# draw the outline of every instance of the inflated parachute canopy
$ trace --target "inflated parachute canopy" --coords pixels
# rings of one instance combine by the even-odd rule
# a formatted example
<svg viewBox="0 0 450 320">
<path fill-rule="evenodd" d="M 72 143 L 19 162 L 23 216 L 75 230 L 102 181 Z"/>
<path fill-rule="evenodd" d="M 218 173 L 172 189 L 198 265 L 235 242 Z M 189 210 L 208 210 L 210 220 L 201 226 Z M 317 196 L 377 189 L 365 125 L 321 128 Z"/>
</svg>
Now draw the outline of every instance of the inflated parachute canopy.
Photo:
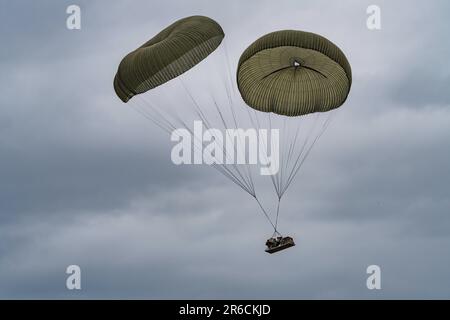
<svg viewBox="0 0 450 320">
<path fill-rule="evenodd" d="M 342 51 L 330 41 L 319 35 L 307 32 L 291 30 L 285 30 L 270 33 L 260 38 L 253 43 L 244 51 L 239 60 L 237 74 L 237 84 L 243 100 L 251 107 L 259 111 L 275 113 L 288 116 L 297 116 L 317 112 L 325 112 L 338 107 L 344 103 L 350 90 L 352 79 L 350 65 Z"/>
<path fill-rule="evenodd" d="M 125 103 L 135 95 L 145 92 L 158 86 L 184 73 L 204 59 L 219 46 L 224 37 L 224 32 L 218 23 L 208 17 L 200 16 L 191 16 L 177 21 L 170 25 L 144 44 L 124 57 L 120 64 L 114 80 L 114 89 L 119 98 Z"/>
</svg>

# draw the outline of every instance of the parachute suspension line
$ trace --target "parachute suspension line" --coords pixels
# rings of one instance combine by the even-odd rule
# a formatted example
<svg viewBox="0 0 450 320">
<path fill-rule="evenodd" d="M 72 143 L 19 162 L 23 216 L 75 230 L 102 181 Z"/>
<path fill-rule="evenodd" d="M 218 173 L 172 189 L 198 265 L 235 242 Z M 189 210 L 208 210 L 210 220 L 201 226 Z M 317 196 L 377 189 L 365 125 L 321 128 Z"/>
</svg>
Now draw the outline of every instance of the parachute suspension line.
<svg viewBox="0 0 450 320">
<path fill-rule="evenodd" d="M 140 114 L 145 118 L 151 121 L 160 128 L 164 131 L 170 134 L 170 129 L 169 129 L 165 127 L 153 118 L 148 115 L 143 111 L 136 106 L 130 104 L 130 105 L 134 110 Z"/>
<path fill-rule="evenodd" d="M 224 37 L 223 44 L 223 49 L 225 56 L 228 77 L 229 79 L 230 86 L 232 89 L 233 94 L 236 94 L 235 88 L 232 75 L 231 68 L 230 60 L 228 51 L 227 42 L 227 41 Z"/>
<path fill-rule="evenodd" d="M 276 213 L 276 217 L 274 229 L 274 233 L 272 237 L 274 237 L 277 232 L 280 236 L 281 235 L 277 230 L 278 225 L 279 211 L 280 207 L 281 197 L 279 197 L 278 200 Z"/>
<path fill-rule="evenodd" d="M 258 204 L 261 210 L 265 217 L 277 233 L 280 234 L 276 230 L 276 228 L 269 215 L 261 203 L 257 195 L 256 194 L 254 187 L 253 180 L 251 180 L 251 181 L 253 188 L 253 194 L 251 194 Z M 214 96 L 210 96 L 213 101 L 213 103 L 216 108 L 217 113 L 218 113 L 224 127 L 226 129 L 228 126 L 223 113 L 220 108 Z M 254 121 L 249 110 L 247 108 L 246 110 L 252 123 L 254 125 Z M 236 118 L 234 120 L 237 127 L 237 122 Z M 228 134 L 229 136 L 229 132 L 227 132 Z"/>
<path fill-rule="evenodd" d="M 225 130 L 227 129 L 227 124 L 224 116 L 217 102 L 214 97 L 212 97 L 213 101 L 213 103 L 218 113 L 222 123 Z M 250 176 L 249 180 L 249 184 L 253 193 L 253 196 L 255 193 L 255 189 L 253 181 Z M 237 166 L 234 162 L 232 158 L 231 161 L 230 161 L 235 168 L 239 173 L 242 179 L 245 180 L 243 176 L 241 175 L 239 170 Z M 231 138 L 231 136 L 229 132 L 227 131 L 226 130 L 227 136 L 230 140 Z M 236 154 L 236 147 L 235 145 L 234 151 Z M 229 156 L 227 153 L 227 157 Z"/>
<path fill-rule="evenodd" d="M 229 178 L 229 179 L 248 193 L 253 196 L 253 194 L 241 183 L 239 179 L 238 179 L 226 168 L 216 164 L 211 165 L 217 170 L 222 173 L 225 177 Z"/>
<path fill-rule="evenodd" d="M 290 132 L 289 128 L 286 124 L 287 120 L 285 116 L 283 119 L 283 124 L 281 134 L 280 153 L 281 157 L 281 161 L 280 165 L 279 170 L 276 175 L 277 182 L 277 186 L 276 191 L 278 198 L 276 210 L 275 228 L 274 233 L 271 237 L 275 237 L 277 233 L 281 236 L 281 235 L 278 231 L 278 225 L 281 201 L 283 196 L 281 189 L 283 185 L 283 177 L 284 172 L 288 169 L 289 161 L 289 155 L 292 151 L 293 145 L 294 145 L 292 141 L 289 145 L 289 151 L 286 150 L 288 145 L 287 141 L 289 140 L 288 137 L 290 137 Z M 297 128 L 295 139 L 297 138 L 300 125 Z M 286 157 L 286 153 L 288 156 Z"/>
<path fill-rule="evenodd" d="M 286 126 L 286 119 L 283 119 L 283 125 L 282 138 L 280 147 L 281 155 L 281 163 L 279 172 L 275 176 L 271 175 L 272 184 L 278 197 L 275 222 L 274 226 L 274 235 L 279 234 L 278 229 L 278 224 L 280 212 L 280 207 L 283 196 L 306 159 L 310 153 L 313 147 L 326 130 L 331 119 L 326 120 L 317 136 L 313 139 L 312 143 L 309 144 L 318 121 L 319 115 L 314 118 L 313 126 L 308 131 L 305 137 L 299 152 L 295 152 L 295 147 L 299 139 L 302 126 L 300 124 L 296 126 L 294 138 L 289 141 L 291 131 L 289 127 Z M 250 120 L 255 127 L 261 128 L 261 122 L 255 109 L 254 112 L 254 119 L 249 111 L 248 113 Z M 268 116 L 269 129 L 272 129 L 272 120 L 270 112 Z M 263 140 L 264 148 L 268 148 L 267 144 Z M 295 159 L 294 163 L 292 165 L 292 159 Z"/>
<path fill-rule="evenodd" d="M 239 127 L 236 114 L 235 105 L 233 101 L 233 94 L 236 94 L 231 71 L 230 65 L 230 61 L 226 44 L 225 38 L 223 41 L 223 45 L 220 47 L 226 61 L 225 66 L 225 70 L 220 74 L 226 74 L 222 78 L 223 83 L 228 100 L 230 112 L 232 116 L 234 125 L 237 130 Z M 249 166 L 244 166 L 244 172 L 248 181 L 252 186 L 253 190 L 255 188 L 251 170 Z M 221 115 L 222 122 L 224 123 L 224 128 L 225 130 L 229 127 L 225 123 L 223 115 Z M 241 138 L 239 135 L 238 139 L 241 146 L 245 146 L 244 145 Z M 241 154 L 246 158 L 245 150 L 241 150 Z M 235 147 L 234 153 L 237 154 L 236 145 Z M 220 110 L 216 107 L 217 111 Z M 211 97 L 215 100 L 213 96 Z"/>
<path fill-rule="evenodd" d="M 251 116 L 249 112 L 249 116 L 251 120 L 253 125 L 255 125 L 255 123 L 258 130 L 258 132 L 261 128 L 261 125 L 256 110 L 252 110 L 254 111 L 255 118 L 256 120 L 255 122 L 253 121 Z M 280 199 L 280 194 L 279 189 L 277 183 L 273 174 L 271 174 L 270 177 L 276 193 Z M 267 151 L 262 154 L 266 155 L 265 161 L 268 162 L 267 154 L 268 150 L 268 145 L 264 139 L 262 139 L 263 143 L 263 148 Z M 270 112 L 269 114 L 269 118 L 270 130 L 271 128 L 271 123 Z"/>
<path fill-rule="evenodd" d="M 316 143 L 324 133 L 328 127 L 332 119 L 332 114 L 329 114 L 327 118 L 324 122 L 318 134 L 314 139 L 307 149 L 303 157 L 300 162 L 299 162 L 290 176 L 284 189 L 283 190 L 282 194 L 284 194 L 290 185 L 300 169 Z"/>
<path fill-rule="evenodd" d="M 166 110 L 164 115 L 164 111 L 159 111 L 163 109 L 155 106 L 143 96 L 139 95 L 137 100 L 135 101 L 139 101 L 143 103 L 144 109 L 148 109 L 157 116 L 156 119 L 160 118 L 162 122 L 163 121 L 170 127 L 172 131 L 177 129 L 175 121 L 179 121 L 178 122 L 182 121 L 177 115 Z"/>
<path fill-rule="evenodd" d="M 184 124 L 182 120 L 176 115 L 166 111 L 166 114 L 165 114 L 157 109 L 162 109 L 154 106 L 142 96 L 137 96 L 137 99 L 134 100 L 141 109 L 142 113 L 145 113 L 148 117 L 152 117 L 156 121 L 161 123 L 165 125 L 168 130 L 164 130 L 170 134 L 177 129 L 176 122 L 177 121 L 180 123 Z"/>
<path fill-rule="evenodd" d="M 141 105 L 141 109 L 133 108 L 140 113 L 146 118 L 150 120 L 156 124 L 170 135 L 172 131 L 177 129 L 175 125 L 168 118 L 148 101 L 142 97 L 142 101 L 136 100 L 134 101 L 145 103 L 143 108 Z M 241 188 L 248 193 L 253 196 L 254 192 L 246 185 L 239 179 L 236 176 L 229 168 L 215 164 L 212 165 L 212 166 L 230 180 Z M 187 124 L 180 118 L 172 113 L 172 117 L 176 119 L 182 127 L 189 131 L 194 138 L 203 145 L 203 142 L 198 139 L 194 134 Z M 154 116 L 144 108 L 146 107 L 159 116 L 157 117 Z M 197 147 L 196 151 L 202 152 L 198 144 L 194 143 L 194 148 Z M 157 121 L 158 117 L 160 118 L 160 121 Z M 168 123 L 161 124 L 164 121 Z"/>
<path fill-rule="evenodd" d="M 295 134 L 294 139 L 291 140 L 287 157 L 286 162 L 286 170 L 288 170 L 288 167 L 293 154 L 294 154 L 295 145 L 296 145 L 300 130 L 301 126 L 301 122 L 299 122 L 299 124 L 297 127 L 297 129 Z"/>
<path fill-rule="evenodd" d="M 275 175 L 271 174 L 270 176 L 271 180 L 277 194 L 278 198 L 280 198 L 280 187 L 278 183 L 278 171 Z M 272 128 L 272 123 L 271 114 L 269 111 L 268 115 L 269 123 L 269 132 L 271 132 Z M 263 153 L 267 155 L 268 149 L 268 143 L 266 143 L 265 148 L 266 151 L 267 152 Z M 270 151 L 273 152 L 273 150 Z M 266 142 L 265 140 L 264 143 Z M 266 160 L 268 160 L 267 158 Z"/>
<path fill-rule="evenodd" d="M 230 99 L 230 106 L 229 104 L 230 109 L 233 119 L 235 127 L 237 130 L 239 128 L 237 119 L 236 115 L 231 98 Z M 247 176 L 248 179 L 250 184 L 251 184 L 253 189 L 254 189 L 254 184 L 252 174 L 249 166 L 244 166 Z M 243 143 L 241 136 L 238 136 L 239 142 L 242 147 L 245 146 L 245 139 Z M 246 153 L 244 148 L 241 148 L 241 151 L 244 157 L 245 160 L 246 158 Z M 231 96 L 229 92 L 228 94 L 230 96 Z"/>
<path fill-rule="evenodd" d="M 279 170 L 276 177 L 277 177 L 278 185 L 281 186 L 283 181 L 283 177 L 284 169 L 286 158 L 284 155 L 286 154 L 286 144 L 285 140 L 288 140 L 284 138 L 285 135 L 288 136 L 288 129 L 286 126 L 286 119 L 284 116 L 283 120 L 283 124 L 281 134 L 282 135 L 280 139 L 281 139 L 280 148 L 281 146 L 281 153 L 280 151 L 281 158 Z"/>
<path fill-rule="evenodd" d="M 272 221 L 269 216 L 267 212 L 263 207 L 261 203 L 257 197 L 255 195 L 255 199 L 258 203 L 264 214 L 271 224 L 274 229 L 274 232 L 272 236 L 273 237 L 278 234 L 280 237 L 281 235 L 277 229 L 277 224 L 279 213 L 279 208 L 281 200 L 281 196 L 278 196 L 278 202 L 276 216 L 276 220 L 275 225 Z M 253 117 L 251 112 L 247 108 L 249 118 L 253 126 L 259 130 L 261 129 L 260 121 L 258 117 L 257 111 L 253 109 L 253 113 L 254 117 Z M 278 193 L 277 187 L 275 181 L 273 177 L 273 175 L 270 175 L 276 192 Z M 264 148 L 267 150 L 267 145 L 263 139 Z M 266 162 L 269 159 L 265 158 Z M 268 154 L 265 151 L 264 154 Z"/>
<path fill-rule="evenodd" d="M 267 212 L 262 205 L 260 201 L 255 192 L 253 180 L 250 175 L 250 183 L 245 179 L 235 163 L 231 161 L 235 169 L 241 178 L 243 180 L 240 180 L 234 175 L 229 170 L 226 165 L 218 166 L 216 167 L 225 170 L 224 172 L 220 171 L 227 177 L 229 177 L 227 173 L 231 174 L 231 180 L 241 187 L 245 191 L 251 195 L 256 201 L 261 209 L 262 212 L 271 225 L 274 229 L 277 234 L 279 234 L 275 226 Z M 180 81 L 185 89 L 194 105 L 198 110 L 197 115 L 207 124 L 207 128 L 209 128 L 209 124 L 200 108 L 199 104 L 195 100 L 193 96 L 188 89 L 186 85 L 182 82 L 180 77 Z M 223 113 L 214 97 L 212 95 L 213 102 L 215 107 L 223 124 L 226 131 L 228 126 Z M 230 105 L 230 110 L 232 114 L 234 123 L 237 128 L 237 120 L 231 99 L 229 97 Z M 225 150 L 225 157 L 229 157 Z M 227 132 L 229 138 L 231 133 Z M 227 89 L 228 95 L 229 93 Z M 236 154 L 236 147 L 235 152 Z"/>
<path fill-rule="evenodd" d="M 231 159 L 230 163 L 231 163 L 237 174 L 241 179 L 240 179 L 234 174 L 231 171 L 224 163 L 220 165 L 224 170 L 233 175 L 234 179 L 240 181 L 240 184 L 245 186 L 244 190 L 253 196 L 255 192 L 254 187 L 253 181 L 251 179 L 247 180 L 237 166 Z M 195 112 L 200 119 L 204 122 L 207 129 L 211 129 L 210 123 L 201 108 L 199 104 L 194 97 L 182 80 L 183 79 L 179 78 L 181 84 L 183 88 L 188 95 L 192 103 Z M 223 147 L 222 149 L 224 157 L 229 160 L 230 156 Z M 220 112 L 220 110 L 216 103 L 216 107 Z M 223 115 L 221 117 L 223 122 L 224 120 Z M 226 124 L 225 127 L 226 130 Z"/>
<path fill-rule="evenodd" d="M 250 176 L 250 181 L 252 189 L 252 193 L 251 193 L 246 190 L 256 201 L 265 217 L 269 222 L 273 228 L 274 228 L 275 232 L 279 234 L 276 230 L 276 228 L 269 215 L 262 205 L 256 193 L 254 185 L 253 180 L 251 177 L 251 171 L 249 171 Z M 218 103 L 212 94 L 211 98 L 222 123 L 223 126 L 225 130 L 229 127 L 228 126 L 223 113 L 220 108 Z M 232 104 L 230 104 L 233 117 L 233 120 L 236 127 L 237 127 L 237 119 L 235 116 L 234 109 L 232 109 Z M 228 137 L 230 137 L 229 131 L 228 133 L 227 131 Z M 240 172 L 237 168 L 235 169 L 239 172 Z M 251 117 L 252 123 L 253 121 Z M 242 176 L 241 174 L 241 178 L 243 178 Z M 235 164 L 232 165 L 236 166 Z M 236 154 L 236 149 L 235 152 Z"/>
<path fill-rule="evenodd" d="M 315 116 L 313 124 L 306 135 L 303 142 L 301 147 L 298 153 L 295 157 L 295 159 L 294 163 L 290 169 L 288 177 L 286 181 L 286 185 L 283 186 L 282 192 L 281 194 L 283 195 L 287 188 L 287 187 L 290 183 L 291 179 L 293 179 L 294 172 L 296 171 L 297 165 L 301 162 L 302 156 L 307 145 L 314 131 L 317 122 L 318 116 L 319 115 Z M 293 145 L 293 149 L 292 156 L 296 153 L 294 149 L 295 149 L 295 144 Z M 296 135 L 295 140 L 297 140 L 297 136 Z"/>
<path fill-rule="evenodd" d="M 150 113 L 145 110 L 145 108 L 142 108 L 142 105 L 137 106 L 130 104 L 134 110 L 135 110 L 143 116 L 154 123 L 159 127 L 170 135 L 172 131 L 176 128 L 161 114 L 162 119 L 168 122 L 167 126 L 159 121 L 152 117 Z M 224 167 L 217 166 L 217 164 L 214 164 L 213 167 L 233 182 L 254 197 L 254 191 L 250 190 L 247 186 L 244 186 L 240 180 L 231 172 L 229 172 L 228 168 Z M 183 123 L 183 126 L 195 137 L 191 130 Z M 136 99 L 135 102 L 142 102 Z M 197 143 L 193 145 L 198 147 Z"/>
<path fill-rule="evenodd" d="M 136 105 L 130 104 L 136 111 L 155 124 L 170 135 L 172 131 L 177 129 L 173 120 L 175 120 L 183 127 L 190 132 L 195 139 L 203 144 L 199 139 L 182 119 L 175 114 L 171 114 L 167 109 L 166 112 L 169 116 L 166 115 L 156 107 L 143 97 L 140 96 L 135 99 Z M 276 226 L 273 222 L 257 196 L 253 184 L 250 186 L 234 163 L 232 162 L 236 170 L 239 177 L 234 173 L 225 165 L 212 164 L 212 166 L 223 175 L 252 196 L 256 201 L 265 217 L 274 229 L 274 235 L 277 234 L 282 235 L 277 231 Z M 214 98 L 214 104 L 225 128 L 228 127 L 223 113 L 218 105 Z M 207 128 L 209 128 L 209 123 L 200 109 L 197 114 L 205 123 Z M 197 150 L 202 151 L 197 143 L 193 145 L 197 148 Z M 229 156 L 224 150 L 224 156 L 229 158 Z M 173 118 L 171 121 L 170 116 Z"/>
<path fill-rule="evenodd" d="M 178 77 L 178 79 L 182 86 L 184 90 L 190 99 L 194 107 L 194 110 L 198 116 L 199 116 L 202 121 L 209 125 L 209 123 L 205 116 L 205 115 L 200 107 L 200 106 L 194 97 L 181 78 L 182 77 Z"/>
<path fill-rule="evenodd" d="M 163 130 L 170 134 L 175 128 L 169 120 L 161 114 L 159 114 L 159 118 L 154 116 L 154 115 L 147 110 L 143 104 L 143 101 L 139 100 L 139 98 L 134 100 L 134 102 L 130 103 L 131 107 L 146 118 L 150 120 Z M 148 106 L 152 109 L 153 109 L 152 105 Z M 157 109 L 152 112 L 157 113 Z"/>
<path fill-rule="evenodd" d="M 228 97 L 230 113 L 231 113 L 233 120 L 234 126 L 237 130 L 239 128 L 235 111 L 234 106 L 229 89 L 225 83 L 225 89 Z M 254 184 L 251 172 L 249 167 L 248 166 L 244 166 L 244 172 L 248 181 L 252 186 L 252 188 L 254 188 Z M 227 130 L 228 128 L 228 124 L 226 124 L 225 118 L 220 110 L 216 101 L 213 96 L 213 99 L 216 106 L 216 110 L 217 110 L 224 125 L 224 129 Z M 244 145 L 240 136 L 238 136 L 239 141 L 237 142 L 242 146 Z M 245 150 L 241 150 L 241 155 L 244 156 L 244 160 L 246 157 Z M 237 147 L 234 143 L 234 153 L 237 154 Z M 231 139 L 229 132 L 227 132 L 229 138 Z"/>
<path fill-rule="evenodd" d="M 295 134 L 293 139 L 289 139 L 290 135 L 290 130 L 288 129 L 289 132 L 286 132 L 285 136 L 283 138 L 284 142 L 290 140 L 289 147 L 287 154 L 283 151 L 281 155 L 282 155 L 282 164 L 285 163 L 282 167 L 282 173 L 288 173 L 289 171 L 289 167 L 291 163 L 292 156 L 294 155 L 295 151 L 295 147 L 297 143 L 299 136 L 301 128 L 301 123 L 299 120 L 299 124 L 296 127 Z M 284 179 L 280 178 L 280 186 L 281 184 L 280 191 L 281 189 L 279 196 L 280 200 L 283 195 L 282 191 L 285 185 L 285 183 Z M 283 147 L 288 144 L 287 142 L 283 143 Z M 285 179 L 286 174 L 282 175 Z"/>
<path fill-rule="evenodd" d="M 236 184 L 242 188 L 245 191 L 251 195 L 254 196 L 254 190 L 251 189 L 248 185 L 245 180 L 243 180 L 239 170 L 236 169 L 237 173 L 241 178 L 240 180 L 226 165 L 222 164 L 213 164 L 213 166 Z M 191 134 L 192 136 L 196 137 L 198 142 L 201 142 L 202 146 L 204 146 L 203 141 L 199 140 L 194 134 L 191 129 L 189 129 L 186 125 L 185 127 Z M 197 151 L 202 152 L 202 149 L 197 149 Z M 226 154 L 224 150 L 223 153 L 226 158 Z M 198 148 L 198 144 L 193 144 L 196 145 Z"/>
<path fill-rule="evenodd" d="M 274 232 L 272 236 L 274 238 L 277 234 L 280 236 L 282 235 L 278 231 L 278 225 L 280 209 L 281 200 L 283 195 L 281 192 L 282 185 L 283 163 L 284 159 L 283 155 L 285 154 L 285 143 L 281 142 L 280 146 L 281 164 L 278 171 L 275 175 L 271 175 L 271 179 L 278 198 L 276 210 L 276 216 L 274 228 Z M 270 112 L 268 116 L 269 124 L 269 128 L 271 132 L 272 129 L 272 118 Z M 286 118 L 284 118 L 283 121 L 282 134 L 284 134 L 286 130 Z M 285 140 L 282 136 L 282 141 Z M 255 112 L 256 116 L 257 118 L 257 114 Z M 266 148 L 267 151 L 267 145 Z"/>
<path fill-rule="evenodd" d="M 262 211 L 265 216 L 274 229 L 274 233 L 278 233 L 278 230 L 277 232 L 276 227 L 270 218 L 268 214 L 262 205 L 260 201 L 256 195 L 255 194 L 254 198 L 258 204 Z"/>
</svg>

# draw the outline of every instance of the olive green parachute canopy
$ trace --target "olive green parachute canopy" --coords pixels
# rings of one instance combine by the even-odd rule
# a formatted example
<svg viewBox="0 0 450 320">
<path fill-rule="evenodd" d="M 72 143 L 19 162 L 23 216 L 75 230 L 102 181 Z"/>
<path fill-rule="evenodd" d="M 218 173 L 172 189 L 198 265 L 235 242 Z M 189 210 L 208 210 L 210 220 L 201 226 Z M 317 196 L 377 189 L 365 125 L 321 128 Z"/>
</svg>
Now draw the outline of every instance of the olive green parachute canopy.
<svg viewBox="0 0 450 320">
<path fill-rule="evenodd" d="M 273 112 L 281 115 L 296 116 L 317 112 L 324 112 L 337 108 L 345 102 L 351 86 L 352 79 L 350 65 L 342 51 L 330 41 L 319 35 L 307 32 L 291 30 L 285 30 L 270 33 L 260 38 L 253 43 L 243 52 L 238 63 L 237 80 L 239 90 L 244 101 L 252 108 L 266 112 Z"/>
<path fill-rule="evenodd" d="M 144 44 L 124 57 L 120 64 L 114 80 L 114 88 L 117 95 L 123 102 L 127 102 L 133 96 L 147 91 L 156 87 L 184 73 L 203 60 L 219 46 L 224 37 L 224 32 L 218 23 L 208 17 L 200 16 L 191 16 L 177 21 L 170 25 Z"/>
</svg>

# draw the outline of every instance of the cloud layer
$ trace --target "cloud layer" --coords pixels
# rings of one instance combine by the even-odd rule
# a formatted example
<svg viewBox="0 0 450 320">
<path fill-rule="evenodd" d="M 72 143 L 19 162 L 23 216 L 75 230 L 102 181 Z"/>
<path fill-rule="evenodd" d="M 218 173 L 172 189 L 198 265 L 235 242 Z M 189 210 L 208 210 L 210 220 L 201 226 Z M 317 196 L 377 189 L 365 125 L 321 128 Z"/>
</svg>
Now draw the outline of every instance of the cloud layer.
<svg viewBox="0 0 450 320">
<path fill-rule="evenodd" d="M 13 2 L 2 4 L 0 38 L 9 40 L 0 53 L 1 77 L 0 116 L 0 298 L 426 298 L 449 298 L 450 198 L 450 97 L 447 89 L 450 80 L 449 45 L 446 41 L 448 3 L 441 1 L 412 5 L 406 1 L 380 1 L 383 29 L 371 32 L 365 25 L 367 2 L 285 1 L 187 1 L 119 1 L 109 4 L 98 1 L 78 1 L 82 11 L 82 30 L 69 32 L 65 27 L 67 1 Z M 178 18 L 198 13 L 212 17 L 222 25 L 226 34 L 226 49 L 233 73 L 241 52 L 259 36 L 277 29 L 301 29 L 325 35 L 343 49 L 352 65 L 353 85 L 348 101 L 336 116 L 286 195 L 282 207 L 281 230 L 295 237 L 298 246 L 272 257 L 264 253 L 264 241 L 272 233 L 253 199 L 210 167 L 174 166 L 170 159 L 171 142 L 165 133 L 116 98 L 111 83 L 121 57 Z M 204 61 L 196 72 L 184 74 L 183 80 L 202 102 L 212 93 L 220 95 L 227 68 L 224 51 Z M 164 105 L 184 105 L 186 97 L 170 86 L 148 97 Z M 82 270 L 82 290 L 76 293 L 65 288 L 66 266 L 78 263 Z M 366 268 L 373 263 L 382 268 L 382 291 L 366 290 Z M 273 209 L 271 184 L 257 185 L 267 207 Z"/>
</svg>

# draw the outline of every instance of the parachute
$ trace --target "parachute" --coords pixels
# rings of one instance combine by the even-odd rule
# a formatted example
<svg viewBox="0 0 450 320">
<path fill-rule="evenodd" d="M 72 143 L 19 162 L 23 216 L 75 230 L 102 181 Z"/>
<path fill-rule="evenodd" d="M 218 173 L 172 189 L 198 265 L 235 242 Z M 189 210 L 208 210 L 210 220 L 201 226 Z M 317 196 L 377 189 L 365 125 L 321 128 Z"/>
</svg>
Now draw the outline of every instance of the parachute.
<svg viewBox="0 0 450 320">
<path fill-rule="evenodd" d="M 293 116 L 303 115 L 315 112 L 326 112 L 338 107 L 344 103 L 350 90 L 351 82 L 351 71 L 350 66 L 345 56 L 339 48 L 330 41 L 319 35 L 307 32 L 291 30 L 285 30 L 270 33 L 258 39 L 245 50 L 239 61 L 237 75 L 238 88 L 244 101 L 253 108 L 265 112 L 272 112 L 280 115 Z"/>
<path fill-rule="evenodd" d="M 272 253 L 293 245 L 293 239 L 286 236 L 290 245 L 286 246 L 280 239 L 284 239 L 277 230 L 280 201 L 314 145 L 329 125 L 329 116 L 319 128 L 318 133 L 313 133 L 315 125 L 321 114 L 341 106 L 346 100 L 350 90 L 352 79 L 350 64 L 344 54 L 337 46 L 327 39 L 314 33 L 294 30 L 283 30 L 266 34 L 251 44 L 242 54 L 238 63 L 237 76 L 237 85 L 242 98 L 249 107 L 268 114 L 270 127 L 273 121 L 270 115 L 275 113 L 277 119 L 287 115 L 288 119 L 281 120 L 284 136 L 281 142 L 281 148 L 282 164 L 280 170 L 271 178 L 278 198 L 275 223 L 271 222 L 274 228 L 274 234 L 268 239 L 266 252 Z M 304 142 L 300 148 L 296 147 L 299 136 L 298 126 L 305 120 L 305 116 L 317 112 L 319 116 L 314 119 L 313 130 L 306 134 Z M 314 139 L 309 140 L 312 135 Z M 293 130 L 288 129 L 293 126 Z"/>
<path fill-rule="evenodd" d="M 273 210 L 267 210 L 266 196 L 262 202 L 252 165 L 227 162 L 210 165 L 255 199 L 274 231 L 267 243 L 267 252 L 272 253 L 296 245 L 291 237 L 283 237 L 278 230 L 278 225 L 281 200 L 316 143 L 325 131 L 331 120 L 330 111 L 339 107 L 345 102 L 350 90 L 352 79 L 350 65 L 342 51 L 330 41 L 319 35 L 302 31 L 288 30 L 272 32 L 256 40 L 242 54 L 237 65 L 236 76 L 232 75 L 229 58 L 223 31 L 220 25 L 209 17 L 191 16 L 174 22 L 140 47 L 126 55 L 120 63 L 114 79 L 114 89 L 118 97 L 169 134 L 179 127 L 186 128 L 195 137 L 189 126 L 190 118 L 201 120 L 206 129 L 215 128 L 227 129 L 231 128 L 280 129 L 280 169 L 269 177 L 277 195 Z M 195 84 L 201 83 L 201 97 L 195 94 L 183 78 Z M 198 81 L 190 81 L 198 70 L 203 70 Z M 159 101 L 162 95 L 158 90 L 167 90 L 166 99 Z M 199 141 L 194 147 L 203 147 L 204 141 Z M 223 69 L 216 73 L 220 78 L 215 77 L 214 68 Z M 225 149 L 223 156 L 228 159 L 229 155 Z M 181 85 L 182 92 L 177 91 L 177 84 Z M 177 99 L 176 103 L 168 103 L 172 99 Z M 215 88 L 215 79 L 220 83 Z M 233 157 L 238 150 L 233 149 Z M 201 62 L 208 58 L 207 64 Z M 243 158 L 247 157 L 244 150 Z"/>
<path fill-rule="evenodd" d="M 114 80 L 114 88 L 118 97 L 125 103 L 135 95 L 145 92 L 158 86 L 178 76 L 187 71 L 204 59 L 218 47 L 224 37 L 224 32 L 218 23 L 208 17 L 200 16 L 192 16 L 177 21 L 170 25 L 140 47 L 128 54 L 121 62 Z"/>
</svg>

